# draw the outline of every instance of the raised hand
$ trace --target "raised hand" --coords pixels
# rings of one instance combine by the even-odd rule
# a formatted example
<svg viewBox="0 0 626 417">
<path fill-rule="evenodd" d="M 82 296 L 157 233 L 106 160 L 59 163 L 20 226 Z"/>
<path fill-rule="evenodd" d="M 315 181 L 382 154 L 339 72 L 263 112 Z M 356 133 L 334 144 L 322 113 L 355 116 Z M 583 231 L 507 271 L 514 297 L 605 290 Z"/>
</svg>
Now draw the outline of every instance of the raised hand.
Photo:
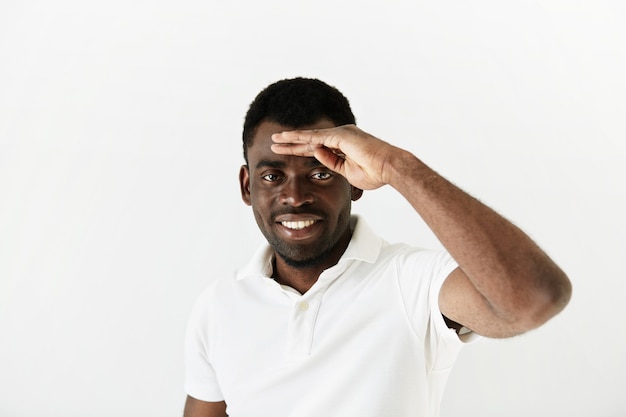
<svg viewBox="0 0 626 417">
<path fill-rule="evenodd" d="M 390 177 L 394 170 L 394 163 L 401 154 L 406 153 L 401 149 L 393 146 L 363 131 L 354 125 L 345 125 L 333 128 L 310 130 L 296 130 L 273 134 L 271 139 L 275 142 L 272 146 L 272 151 L 278 154 L 313 157 L 330 169 L 342 175 L 354 186 L 364 190 L 376 189 L 390 182 Z"/>
</svg>

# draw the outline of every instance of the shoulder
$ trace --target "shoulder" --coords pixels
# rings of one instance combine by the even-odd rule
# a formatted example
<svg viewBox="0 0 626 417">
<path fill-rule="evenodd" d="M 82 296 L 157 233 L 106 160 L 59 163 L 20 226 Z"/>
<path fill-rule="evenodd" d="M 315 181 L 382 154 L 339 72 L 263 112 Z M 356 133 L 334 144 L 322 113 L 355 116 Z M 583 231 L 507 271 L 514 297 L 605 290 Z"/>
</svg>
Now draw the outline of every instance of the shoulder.
<svg viewBox="0 0 626 417">
<path fill-rule="evenodd" d="M 410 310 L 420 310 L 419 315 L 427 314 L 432 306 L 436 306 L 439 292 L 446 279 L 458 266 L 456 262 L 446 250 L 426 249 L 403 244 L 392 244 L 384 247 L 381 251 L 380 261 L 381 265 L 387 265 L 386 270 L 393 274 L 403 299 Z"/>
<path fill-rule="evenodd" d="M 384 244 L 381 249 L 378 262 L 385 264 L 392 264 L 398 268 L 400 272 L 405 272 L 413 275 L 418 274 L 433 274 L 438 275 L 441 273 L 451 272 L 456 266 L 455 262 L 448 252 L 444 250 L 428 249 L 413 246 L 403 243 L 397 243 L 393 244 Z"/>
<path fill-rule="evenodd" d="M 204 315 L 209 312 L 210 309 L 216 305 L 216 303 L 220 303 L 228 294 L 233 292 L 234 288 L 237 284 L 237 279 L 233 276 L 224 276 L 213 279 L 202 288 L 195 298 L 192 314 L 197 315 Z"/>
<path fill-rule="evenodd" d="M 433 271 L 446 266 L 452 259 L 444 249 L 429 249 L 410 245 L 404 242 L 390 243 L 379 236 L 371 229 L 361 216 L 356 215 L 352 217 L 356 225 L 351 243 L 346 252 L 346 258 L 355 258 L 380 267 L 395 266 L 408 272 Z"/>
</svg>

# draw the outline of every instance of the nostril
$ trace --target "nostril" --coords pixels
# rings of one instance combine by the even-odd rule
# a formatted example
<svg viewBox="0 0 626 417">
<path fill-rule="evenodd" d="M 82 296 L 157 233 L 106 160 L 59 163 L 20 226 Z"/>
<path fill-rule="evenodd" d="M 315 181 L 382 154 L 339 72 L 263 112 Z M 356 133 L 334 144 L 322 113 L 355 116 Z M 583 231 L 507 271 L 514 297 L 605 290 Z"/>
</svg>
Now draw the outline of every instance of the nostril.
<svg viewBox="0 0 626 417">
<path fill-rule="evenodd" d="M 283 184 L 280 194 L 280 202 L 286 205 L 290 205 L 294 207 L 298 207 L 303 205 L 312 203 L 314 200 L 310 184 L 308 184 L 307 178 L 300 179 L 300 178 L 289 177 Z"/>
<path fill-rule="evenodd" d="M 312 203 L 314 199 L 311 193 L 305 192 L 286 192 L 281 195 L 280 202 L 283 204 L 288 204 L 294 206 L 299 206 Z"/>
</svg>

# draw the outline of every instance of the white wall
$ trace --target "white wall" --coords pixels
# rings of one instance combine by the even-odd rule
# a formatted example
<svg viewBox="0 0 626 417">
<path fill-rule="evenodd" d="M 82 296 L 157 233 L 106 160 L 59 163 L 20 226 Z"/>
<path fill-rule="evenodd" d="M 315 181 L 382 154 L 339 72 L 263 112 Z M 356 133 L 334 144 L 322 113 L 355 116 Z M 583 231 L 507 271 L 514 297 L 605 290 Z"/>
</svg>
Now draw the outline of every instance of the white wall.
<svg viewBox="0 0 626 417">
<path fill-rule="evenodd" d="M 350 99 L 361 127 L 418 155 L 441 173 L 521 226 L 570 274 L 575 296 L 566 310 L 543 327 L 524 336 L 504 341 L 484 340 L 463 350 L 449 383 L 442 416 L 612 417 L 626 415 L 625 277 L 621 263 L 626 255 L 626 120 L 626 9 L 622 1 L 349 1 L 161 1 L 117 0 L 105 2 L 24 0 L 0 3 L 0 417 L 179 416 L 184 402 L 182 342 L 187 315 L 198 292 L 216 275 L 226 274 L 243 262 L 261 239 L 250 212 L 237 195 L 241 124 L 248 104 L 260 89 L 279 79 L 299 75 L 318 77 L 340 88 Z M 383 236 L 425 246 L 439 245 L 421 221 L 391 189 L 370 192 L 355 207 Z"/>
</svg>

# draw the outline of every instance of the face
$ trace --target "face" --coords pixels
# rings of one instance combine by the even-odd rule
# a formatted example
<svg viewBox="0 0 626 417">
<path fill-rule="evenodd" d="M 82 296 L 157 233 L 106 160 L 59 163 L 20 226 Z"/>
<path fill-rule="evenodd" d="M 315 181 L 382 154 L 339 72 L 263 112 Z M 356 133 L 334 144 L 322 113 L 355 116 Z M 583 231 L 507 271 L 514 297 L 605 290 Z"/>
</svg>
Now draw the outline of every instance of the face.
<svg viewBox="0 0 626 417">
<path fill-rule="evenodd" d="M 261 123 L 257 129 L 251 145 L 248 149 L 248 165 L 241 168 L 240 175 L 240 184 L 243 201 L 252 207 L 256 221 L 261 231 L 275 251 L 287 264 L 297 267 L 317 266 L 326 263 L 329 259 L 338 258 L 344 251 L 351 234 L 349 229 L 351 206 L 351 202 L 360 198 L 362 191 L 351 186 L 344 177 L 328 169 L 313 158 L 279 155 L 271 152 L 271 134 L 292 129 L 276 123 L 267 121 Z M 333 123 L 326 119 L 302 129 L 318 129 L 334 127 Z"/>
</svg>

